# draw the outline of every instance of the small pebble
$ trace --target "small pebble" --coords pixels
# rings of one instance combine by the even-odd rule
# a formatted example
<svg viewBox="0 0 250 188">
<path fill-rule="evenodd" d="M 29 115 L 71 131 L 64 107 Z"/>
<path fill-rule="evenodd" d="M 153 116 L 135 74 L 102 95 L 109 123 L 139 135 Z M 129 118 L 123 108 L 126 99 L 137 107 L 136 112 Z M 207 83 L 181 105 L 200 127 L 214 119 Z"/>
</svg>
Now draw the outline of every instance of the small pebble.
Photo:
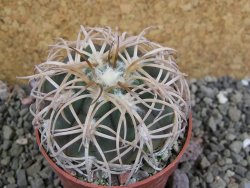
<svg viewBox="0 0 250 188">
<path fill-rule="evenodd" d="M 16 118 L 17 115 L 15 110 L 11 107 L 9 107 L 8 110 L 9 113 L 12 118 Z"/>
<path fill-rule="evenodd" d="M 248 170 L 244 167 L 237 165 L 235 168 L 235 173 L 241 176 L 241 177 L 245 177 L 245 175 Z"/>
<path fill-rule="evenodd" d="M 213 117 L 210 117 L 208 121 L 208 125 L 214 133 L 215 131 L 216 133 L 217 128 L 216 123 Z"/>
<path fill-rule="evenodd" d="M 235 174 L 236 173 L 230 170 L 227 170 L 226 173 L 227 176 L 230 177 L 234 176 Z"/>
<path fill-rule="evenodd" d="M 20 116 L 24 116 L 29 110 L 28 108 L 24 108 L 19 112 Z"/>
<path fill-rule="evenodd" d="M 226 187 L 226 183 L 220 176 L 216 176 L 218 177 L 215 177 L 215 179 L 213 183 L 211 184 L 211 188 L 225 188 Z"/>
<path fill-rule="evenodd" d="M 14 143 L 11 148 L 10 151 L 10 155 L 16 157 L 18 157 L 23 151 L 23 147 L 15 143 Z"/>
<path fill-rule="evenodd" d="M 3 138 L 9 140 L 13 138 L 14 134 L 14 132 L 10 126 L 4 125 L 3 128 Z"/>
<path fill-rule="evenodd" d="M 209 167 L 210 165 L 210 163 L 206 157 L 203 157 L 200 163 L 200 164 L 203 169 Z"/>
<path fill-rule="evenodd" d="M 1 158 L 0 164 L 4 166 L 9 165 L 10 161 L 10 157 L 8 156 L 6 157 L 2 159 Z"/>
<path fill-rule="evenodd" d="M 39 177 L 34 179 L 31 181 L 31 188 L 45 188 L 44 181 L 40 178 Z"/>
<path fill-rule="evenodd" d="M 228 102 L 228 98 L 225 96 L 225 92 L 222 91 L 218 93 L 220 94 L 217 95 L 217 98 L 220 104 L 224 104 Z"/>
<path fill-rule="evenodd" d="M 25 170 L 21 169 L 19 169 L 19 171 L 18 169 L 16 173 L 17 183 L 19 187 L 27 187 L 28 183 L 27 185 L 26 173 Z"/>
<path fill-rule="evenodd" d="M 27 173 L 29 176 L 33 176 L 40 172 L 41 166 L 42 165 L 38 162 L 35 163 L 29 167 L 27 169 Z"/>
<path fill-rule="evenodd" d="M 236 136 L 236 135 L 229 133 L 226 135 L 226 139 L 230 141 L 231 141 L 235 140 Z"/>
<path fill-rule="evenodd" d="M 242 142 L 238 141 L 234 141 L 229 147 L 233 152 L 238 153 L 241 151 L 242 147 Z"/>
<path fill-rule="evenodd" d="M 230 107 L 228 113 L 230 119 L 235 122 L 239 121 L 241 117 L 241 111 L 236 108 L 237 107 Z"/>
<path fill-rule="evenodd" d="M 243 148 L 245 148 L 249 146 L 250 146 L 250 138 L 246 138 L 243 142 Z"/>
<path fill-rule="evenodd" d="M 26 138 L 18 138 L 16 141 L 17 144 L 22 145 L 27 145 L 28 141 L 28 139 Z"/>
<path fill-rule="evenodd" d="M 228 188 L 239 188 L 239 184 L 234 182 L 228 184 Z"/>
<path fill-rule="evenodd" d="M 250 81 L 248 80 L 250 79 L 245 79 L 241 80 L 242 85 L 247 86 L 248 86 Z"/>
<path fill-rule="evenodd" d="M 206 175 L 206 182 L 208 183 L 212 183 L 214 179 L 214 178 L 211 172 L 208 172 Z"/>
<path fill-rule="evenodd" d="M 242 188 L 250 188 L 250 181 L 246 182 L 244 182 L 243 185 L 244 187 Z"/>
<path fill-rule="evenodd" d="M 10 140 L 4 140 L 3 143 L 3 148 L 4 150 L 8 150 L 10 147 L 12 143 Z"/>
</svg>

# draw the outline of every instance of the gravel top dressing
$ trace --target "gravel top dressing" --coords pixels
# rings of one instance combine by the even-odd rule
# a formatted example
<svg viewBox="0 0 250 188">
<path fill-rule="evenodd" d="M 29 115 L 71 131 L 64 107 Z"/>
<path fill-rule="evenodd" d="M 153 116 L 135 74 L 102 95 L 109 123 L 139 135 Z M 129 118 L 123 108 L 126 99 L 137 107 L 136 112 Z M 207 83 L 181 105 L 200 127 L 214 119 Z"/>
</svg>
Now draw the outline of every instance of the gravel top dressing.
<svg viewBox="0 0 250 188">
<path fill-rule="evenodd" d="M 250 84 L 250 80 L 235 80 L 229 77 L 216 78 L 210 77 L 206 77 L 200 80 L 190 79 L 190 86 L 192 97 L 193 127 L 193 136 L 190 145 L 179 166 L 179 169 L 175 171 L 169 183 L 169 187 L 177 188 L 200 187 L 223 188 L 250 188 Z M 0 187 L 12 188 L 21 187 L 43 188 L 62 187 L 58 178 L 52 171 L 40 153 L 33 134 L 34 131 L 31 123 L 33 118 L 29 111 L 29 104 L 33 101 L 29 96 L 29 91 L 27 87 L 15 86 L 11 86 L 7 87 L 4 83 L 0 81 L 0 180 Z"/>
</svg>

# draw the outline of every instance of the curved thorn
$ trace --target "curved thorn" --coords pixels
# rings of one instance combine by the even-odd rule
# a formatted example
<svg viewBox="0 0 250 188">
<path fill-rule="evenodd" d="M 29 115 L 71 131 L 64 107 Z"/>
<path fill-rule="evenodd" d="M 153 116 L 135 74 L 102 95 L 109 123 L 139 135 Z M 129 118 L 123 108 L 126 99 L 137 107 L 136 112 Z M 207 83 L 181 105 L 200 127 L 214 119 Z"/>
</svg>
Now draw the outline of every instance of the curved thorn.
<svg viewBox="0 0 250 188">
<path fill-rule="evenodd" d="M 117 45 L 115 54 L 113 60 L 114 58 L 113 63 L 113 68 L 116 68 L 117 64 L 118 55 L 119 49 L 119 35 L 117 38 Z"/>
<path fill-rule="evenodd" d="M 91 105 L 97 102 L 101 96 L 103 92 L 103 87 L 102 86 L 98 84 L 100 88 L 99 93 L 97 97 L 91 104 Z"/>
<path fill-rule="evenodd" d="M 86 57 L 85 54 L 81 53 L 80 51 L 75 48 L 71 47 L 68 47 L 83 57 L 85 62 L 86 62 L 91 69 L 94 69 L 93 65 L 92 65 Z"/>
</svg>

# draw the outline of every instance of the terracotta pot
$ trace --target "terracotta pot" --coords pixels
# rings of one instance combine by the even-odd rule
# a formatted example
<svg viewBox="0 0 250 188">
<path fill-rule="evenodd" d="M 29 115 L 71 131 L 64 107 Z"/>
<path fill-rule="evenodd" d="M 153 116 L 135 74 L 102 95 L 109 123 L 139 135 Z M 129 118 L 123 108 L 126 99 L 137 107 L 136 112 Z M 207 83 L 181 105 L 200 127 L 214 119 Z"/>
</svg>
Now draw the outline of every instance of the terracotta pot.
<svg viewBox="0 0 250 188">
<path fill-rule="evenodd" d="M 164 188 L 166 184 L 169 177 L 177 167 L 178 164 L 180 160 L 187 148 L 189 144 L 191 138 L 192 126 L 192 114 L 190 113 L 188 129 L 187 138 L 184 145 L 182 149 L 174 161 L 161 171 L 150 177 L 141 181 L 131 184 L 127 186 L 122 186 L 124 188 Z M 64 187 L 65 188 L 104 188 L 107 186 L 102 186 L 90 183 L 85 182 L 77 179 L 66 172 L 56 165 L 52 160 L 47 154 L 43 148 L 41 146 L 41 151 L 43 155 L 51 166 L 53 170 L 59 177 Z M 40 135 L 38 130 L 36 128 L 35 132 L 38 145 L 40 145 Z M 112 186 L 114 188 L 121 188 L 121 186 Z"/>
</svg>

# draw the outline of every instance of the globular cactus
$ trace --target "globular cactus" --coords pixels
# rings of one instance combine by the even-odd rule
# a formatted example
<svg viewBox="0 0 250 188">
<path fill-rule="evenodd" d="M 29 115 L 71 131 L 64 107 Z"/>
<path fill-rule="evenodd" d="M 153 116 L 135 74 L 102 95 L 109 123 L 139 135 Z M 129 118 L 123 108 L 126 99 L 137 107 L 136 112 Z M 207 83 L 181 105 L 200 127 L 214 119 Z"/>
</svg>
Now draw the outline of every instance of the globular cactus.
<svg viewBox="0 0 250 188">
<path fill-rule="evenodd" d="M 175 50 L 160 45 L 150 41 L 143 37 L 145 30 L 137 36 L 127 36 L 126 32 L 120 35 L 109 28 L 81 28 L 76 41 L 65 41 L 61 39 L 58 44 L 52 45 L 47 61 L 36 66 L 34 75 L 29 77 L 32 81 L 33 88 L 31 94 L 36 99 L 31 109 L 34 116 L 33 124 L 39 129 L 41 136 L 41 144 L 60 167 L 68 171 L 72 171 L 87 178 L 90 183 L 93 179 L 93 174 L 99 171 L 106 173 L 110 183 L 112 174 L 121 174 L 129 171 L 127 182 L 136 171 L 144 164 L 149 165 L 156 170 L 162 170 L 157 159 L 171 150 L 178 137 L 185 129 L 189 112 L 189 89 L 184 74 L 180 72 L 175 62 Z"/>
</svg>

